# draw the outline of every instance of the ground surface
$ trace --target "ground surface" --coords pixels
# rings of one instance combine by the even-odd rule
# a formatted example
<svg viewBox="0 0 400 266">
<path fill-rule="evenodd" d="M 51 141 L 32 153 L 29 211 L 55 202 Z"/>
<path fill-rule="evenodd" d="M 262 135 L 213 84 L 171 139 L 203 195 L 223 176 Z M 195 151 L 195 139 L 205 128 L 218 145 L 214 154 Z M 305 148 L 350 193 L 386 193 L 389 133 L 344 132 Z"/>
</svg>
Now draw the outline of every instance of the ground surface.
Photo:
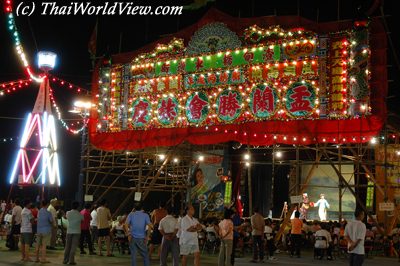
<svg viewBox="0 0 400 266">
<path fill-rule="evenodd" d="M 322 260 L 313 260 L 312 251 L 309 250 L 302 253 L 302 258 L 291 258 L 285 253 L 277 254 L 277 261 L 267 261 L 263 264 L 280 265 L 300 266 L 317 265 L 348 265 L 346 258 L 338 258 L 332 261 Z M 120 255 L 117 250 L 114 252 L 115 257 L 111 258 L 105 257 L 84 255 L 80 255 L 78 250 L 76 257 L 77 265 L 86 266 L 120 265 L 130 265 L 130 256 L 126 255 Z M 0 266 L 7 265 L 42 265 L 34 262 L 20 262 L 20 252 L 16 251 L 9 251 L 5 248 L 4 241 L 0 241 Z M 381 265 L 388 266 L 395 265 L 399 266 L 400 264 L 398 260 L 394 258 L 379 257 L 375 257 L 366 259 L 364 264 L 365 266 L 374 265 Z M 48 251 L 48 259 L 52 262 L 45 265 L 62 265 L 63 251 L 60 246 L 58 251 Z M 217 265 L 218 258 L 218 254 L 209 254 L 206 252 L 201 255 L 201 265 L 206 266 Z M 264 265 L 260 263 L 255 264 L 250 262 L 250 254 L 247 254 L 244 258 L 237 258 L 237 265 L 247 266 L 254 265 Z M 151 266 L 160 265 L 157 260 L 151 260 Z M 193 265 L 193 260 L 191 257 L 188 265 Z M 143 265 L 140 259 L 138 265 Z M 167 264 L 172 266 L 171 261 Z"/>
</svg>

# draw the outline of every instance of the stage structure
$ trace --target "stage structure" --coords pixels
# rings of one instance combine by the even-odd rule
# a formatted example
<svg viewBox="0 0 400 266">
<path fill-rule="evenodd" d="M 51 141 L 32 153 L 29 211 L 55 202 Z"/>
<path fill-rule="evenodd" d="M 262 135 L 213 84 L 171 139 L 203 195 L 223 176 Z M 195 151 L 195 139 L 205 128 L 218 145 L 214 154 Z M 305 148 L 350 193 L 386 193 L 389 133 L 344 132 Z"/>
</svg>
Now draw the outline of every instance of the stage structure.
<svg viewBox="0 0 400 266">
<path fill-rule="evenodd" d="M 50 87 L 47 75 L 48 71 L 54 68 L 56 57 L 55 53 L 47 52 L 39 52 L 39 67 L 46 73 L 40 84 L 39 92 L 32 112 L 28 115 L 21 139 L 20 146 L 12 171 L 10 178 L 10 184 L 14 184 L 17 181 L 18 186 L 39 185 L 48 185 L 57 187 L 61 185 L 57 148 L 57 143 L 55 123 L 55 119 L 52 113 L 50 98 Z"/>
<path fill-rule="evenodd" d="M 387 72 L 386 65 L 386 34 L 379 20 L 318 23 L 299 17 L 289 17 L 234 18 L 212 8 L 198 23 L 131 53 L 117 54 L 98 63 L 93 78 L 92 96 L 96 107 L 91 113 L 89 125 L 89 147 L 86 153 L 86 192 L 101 198 L 114 189 L 117 182 L 131 178 L 133 183 L 119 187 L 133 197 L 134 191 L 143 192 L 145 197 L 149 192 L 164 189 L 170 191 L 182 191 L 189 187 L 187 179 L 188 169 L 198 161 L 193 155 L 193 151 L 208 151 L 209 145 L 228 145 L 233 142 L 247 145 L 248 150 L 262 148 L 277 151 L 279 147 L 286 147 L 296 153 L 294 169 L 291 174 L 297 180 L 291 188 L 299 194 L 308 182 L 299 180 L 304 150 L 317 154 L 312 159 L 310 173 L 321 161 L 332 166 L 342 185 L 354 190 L 354 186 L 343 181 L 337 165 L 344 158 L 353 162 L 356 174 L 369 173 L 367 179 L 374 183 L 371 161 L 364 162 L 363 152 L 369 149 L 369 142 L 379 136 L 386 119 Z M 178 183 L 168 177 L 160 179 L 166 168 L 176 170 L 172 176 L 180 178 Z M 176 154 L 183 154 L 180 167 L 174 168 L 173 159 Z M 164 161 L 159 161 L 156 154 L 168 154 Z M 155 184 L 161 180 L 165 182 L 163 186 Z M 274 159 L 270 163 L 275 164 L 280 160 Z M 258 162 L 249 162 L 250 167 Z"/>
</svg>

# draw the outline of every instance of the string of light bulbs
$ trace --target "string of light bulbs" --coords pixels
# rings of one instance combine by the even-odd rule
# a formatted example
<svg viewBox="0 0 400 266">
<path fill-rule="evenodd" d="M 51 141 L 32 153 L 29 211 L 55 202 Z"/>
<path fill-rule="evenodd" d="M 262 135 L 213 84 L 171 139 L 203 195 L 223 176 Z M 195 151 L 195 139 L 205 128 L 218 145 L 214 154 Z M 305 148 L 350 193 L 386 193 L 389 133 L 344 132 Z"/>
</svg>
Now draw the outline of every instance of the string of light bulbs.
<svg viewBox="0 0 400 266">
<path fill-rule="evenodd" d="M 0 83 L 0 96 L 6 95 L 28 86 L 31 85 L 32 81 L 31 77 L 30 79 L 23 79 L 11 81 Z M 89 93 L 89 91 L 88 90 L 81 87 L 70 82 L 54 76 L 50 76 L 50 81 L 59 86 L 63 86 L 68 88 L 69 89 L 73 90 L 79 94 L 84 93 Z"/>
<path fill-rule="evenodd" d="M 27 87 L 32 84 L 33 79 L 22 79 L 18 80 L 0 83 L 0 96 L 2 96 L 16 92 L 25 87 Z M 57 113 L 57 117 L 65 129 L 69 132 L 76 134 L 80 133 L 83 129 L 87 122 L 83 121 L 83 126 L 78 129 L 74 129 L 70 127 L 76 126 L 72 122 L 70 125 L 64 120 L 62 118 L 60 110 L 53 96 L 53 92 L 51 92 L 52 103 Z M 75 91 L 79 94 L 84 93 L 82 92 L 88 93 L 88 90 L 81 87 L 70 82 L 64 80 L 54 76 L 50 76 L 50 81 L 59 86 L 63 86 Z M 4 139 L 10 140 L 16 138 L 0 138 L 0 143 Z M 80 123 L 78 120 L 77 124 L 79 125 Z"/>
<path fill-rule="evenodd" d="M 49 75 L 49 80 L 55 84 L 58 85 L 65 86 L 69 89 L 74 90 L 78 93 L 80 94 L 84 92 L 88 94 L 89 94 L 89 91 L 87 89 L 83 88 L 80 86 L 74 84 L 68 81 L 62 79 L 58 77 L 51 75 Z"/>
<path fill-rule="evenodd" d="M 62 119 L 62 115 L 60 109 L 57 104 L 54 95 L 53 90 L 50 86 L 50 93 L 49 95 L 52 102 L 53 107 L 55 108 L 57 114 L 57 118 L 61 123 L 64 128 L 69 132 L 74 134 L 78 134 L 82 131 L 84 130 L 84 129 L 87 125 L 88 119 L 84 118 L 81 120 L 83 120 L 81 128 L 75 129 L 70 126 L 74 126 L 74 124 L 68 125 L 69 124 Z M 78 124 L 80 124 L 79 120 L 77 123 Z"/>
<path fill-rule="evenodd" d="M 23 48 L 19 35 L 15 20 L 14 18 L 12 4 L 12 0 L 5 0 L 4 3 L 5 7 L 5 11 L 8 21 L 8 28 L 10 32 L 11 32 L 14 39 L 14 45 L 17 52 L 25 70 L 29 77 L 33 80 L 40 83 L 44 80 L 45 76 L 37 75 L 33 72 Z"/>
<path fill-rule="evenodd" d="M 6 95 L 19 90 L 28 86 L 32 83 L 32 79 L 20 79 L 22 80 L 17 80 L 8 82 L 0 83 L 0 96 Z"/>
</svg>

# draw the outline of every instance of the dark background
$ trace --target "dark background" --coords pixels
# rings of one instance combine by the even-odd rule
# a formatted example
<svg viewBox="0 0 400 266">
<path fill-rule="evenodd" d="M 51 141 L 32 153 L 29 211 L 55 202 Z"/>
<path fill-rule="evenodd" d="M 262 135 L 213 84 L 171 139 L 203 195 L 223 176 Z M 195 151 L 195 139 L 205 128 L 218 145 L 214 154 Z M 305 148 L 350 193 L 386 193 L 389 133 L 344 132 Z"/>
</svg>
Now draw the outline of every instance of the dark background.
<svg viewBox="0 0 400 266">
<path fill-rule="evenodd" d="M 52 73 L 56 76 L 90 90 L 91 74 L 91 64 L 87 47 L 90 36 L 98 18 L 97 56 L 112 53 L 125 52 L 132 51 L 167 34 L 173 34 L 177 31 L 197 22 L 212 6 L 235 17 L 299 15 L 312 20 L 329 21 L 353 19 L 363 14 L 373 6 L 374 0 L 361 1 L 329 0 L 324 1 L 312 0 L 281 0 L 277 1 L 255 0 L 240 1 L 236 0 L 219 0 L 210 2 L 204 7 L 193 11 L 185 10 L 181 16 L 114 16 L 110 17 L 80 16 L 41 16 L 36 14 L 31 17 L 17 17 L 16 21 L 25 52 L 31 65 L 36 64 L 35 55 L 39 50 L 50 50 L 58 54 L 58 65 Z M 32 110 L 39 87 L 35 84 L 0 98 L 0 139 L 20 136 L 24 118 Z M 62 181 L 63 185 L 59 191 L 61 198 L 72 198 L 77 188 L 77 182 L 79 173 L 80 135 L 71 135 L 58 123 L 57 127 L 59 143 Z M 0 15 L 0 83 L 18 79 L 25 77 L 22 65 L 14 49 L 13 39 L 6 26 L 6 19 L 3 12 Z M 4 143 L 0 141 L 0 199 L 6 198 L 9 191 L 8 179 L 17 150 L 19 140 Z M 389 112 L 395 114 L 400 111 L 398 97 L 399 65 L 388 42 L 389 99 L 388 104 Z M 396 1 L 379 1 L 383 6 L 382 13 L 379 6 L 370 16 L 380 16 L 385 15 L 384 19 L 388 26 L 395 50 L 399 50 L 398 26 L 396 22 L 397 10 L 394 5 Z M 52 84 L 58 104 L 65 118 L 77 118 L 67 112 L 72 106 L 73 100 L 80 96 L 65 87 Z M 133 1 L 138 5 L 189 5 L 192 1 Z M 279 182 L 274 188 L 278 190 L 287 191 L 287 184 Z M 14 1 L 15 8 L 19 1 Z M 58 0 L 59 5 L 65 1 Z M 17 194 L 22 193 L 16 189 Z"/>
</svg>

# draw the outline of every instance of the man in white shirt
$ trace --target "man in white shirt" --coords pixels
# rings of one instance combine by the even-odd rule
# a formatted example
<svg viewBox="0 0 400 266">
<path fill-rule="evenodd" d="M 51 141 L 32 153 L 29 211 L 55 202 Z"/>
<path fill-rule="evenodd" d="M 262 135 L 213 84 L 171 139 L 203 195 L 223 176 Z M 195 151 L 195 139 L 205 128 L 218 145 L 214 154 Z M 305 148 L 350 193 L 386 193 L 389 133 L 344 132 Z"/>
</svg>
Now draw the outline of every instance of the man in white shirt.
<svg viewBox="0 0 400 266">
<path fill-rule="evenodd" d="M 332 260 L 332 239 L 331 235 L 326 229 L 326 224 L 320 224 L 321 228 L 317 231 L 316 230 L 315 237 L 316 241 L 314 246 L 317 252 L 318 259 L 322 259 L 323 255 L 322 250 L 326 249 L 327 251 L 327 258 L 328 260 Z"/>
<path fill-rule="evenodd" d="M 18 245 L 20 233 L 22 217 L 22 206 L 21 208 L 19 199 L 16 199 L 14 203 L 15 205 L 12 210 L 11 229 L 11 233 L 13 240 L 13 245 L 10 246 L 10 249 L 13 250 L 18 250 Z"/>
<path fill-rule="evenodd" d="M 24 203 L 24 207 L 21 213 L 21 249 L 22 261 L 32 261 L 29 255 L 29 251 L 33 238 L 32 224 L 34 220 L 34 218 L 30 209 L 31 205 L 31 204 L 30 200 L 25 200 Z"/>
<path fill-rule="evenodd" d="M 366 232 L 366 225 L 362 222 L 365 216 L 364 211 L 360 210 L 355 210 L 355 216 L 356 220 L 348 223 L 345 228 L 345 238 L 348 243 L 348 251 L 350 255 L 350 266 L 360 266 L 363 264 L 365 251 L 364 248 L 364 243 Z"/>
<path fill-rule="evenodd" d="M 91 238 L 93 245 L 97 242 L 98 236 L 97 219 L 97 206 L 95 203 L 93 206 L 93 210 L 92 210 L 91 215 L 90 228 L 91 234 L 92 240 Z"/>
<path fill-rule="evenodd" d="M 57 204 L 57 199 L 55 198 L 50 200 L 50 204 L 48 208 L 48 211 L 52 214 L 53 220 L 53 225 L 51 233 L 50 245 L 49 245 L 48 249 L 53 250 L 55 250 L 56 243 L 57 229 L 57 220 L 58 222 L 57 216 L 57 212 L 56 208 Z"/>
<path fill-rule="evenodd" d="M 167 260 L 168 252 L 171 251 L 173 259 L 173 266 L 179 266 L 179 245 L 177 236 L 178 228 L 178 223 L 176 218 L 172 214 L 173 212 L 171 207 L 166 208 L 168 215 L 161 219 L 159 223 L 158 231 L 163 235 L 162 241 L 160 257 L 160 266 L 167 266 Z"/>
<path fill-rule="evenodd" d="M 66 243 L 64 251 L 64 255 L 63 264 L 69 263 L 71 265 L 75 265 L 75 251 L 78 246 L 80 238 L 81 230 L 81 223 L 84 217 L 78 210 L 79 203 L 75 201 L 72 204 L 72 210 L 68 211 L 66 215 L 68 222 L 68 226 L 66 238 Z"/>
<path fill-rule="evenodd" d="M 198 220 L 193 217 L 195 211 L 192 205 L 188 205 L 186 209 L 187 215 L 181 219 L 180 224 L 180 236 L 179 240 L 180 248 L 180 253 L 182 257 L 182 266 L 187 266 L 187 256 L 190 254 L 194 254 L 194 266 L 200 266 L 200 256 L 198 240 L 198 235 L 197 231 L 202 229 L 202 227 Z"/>
</svg>

